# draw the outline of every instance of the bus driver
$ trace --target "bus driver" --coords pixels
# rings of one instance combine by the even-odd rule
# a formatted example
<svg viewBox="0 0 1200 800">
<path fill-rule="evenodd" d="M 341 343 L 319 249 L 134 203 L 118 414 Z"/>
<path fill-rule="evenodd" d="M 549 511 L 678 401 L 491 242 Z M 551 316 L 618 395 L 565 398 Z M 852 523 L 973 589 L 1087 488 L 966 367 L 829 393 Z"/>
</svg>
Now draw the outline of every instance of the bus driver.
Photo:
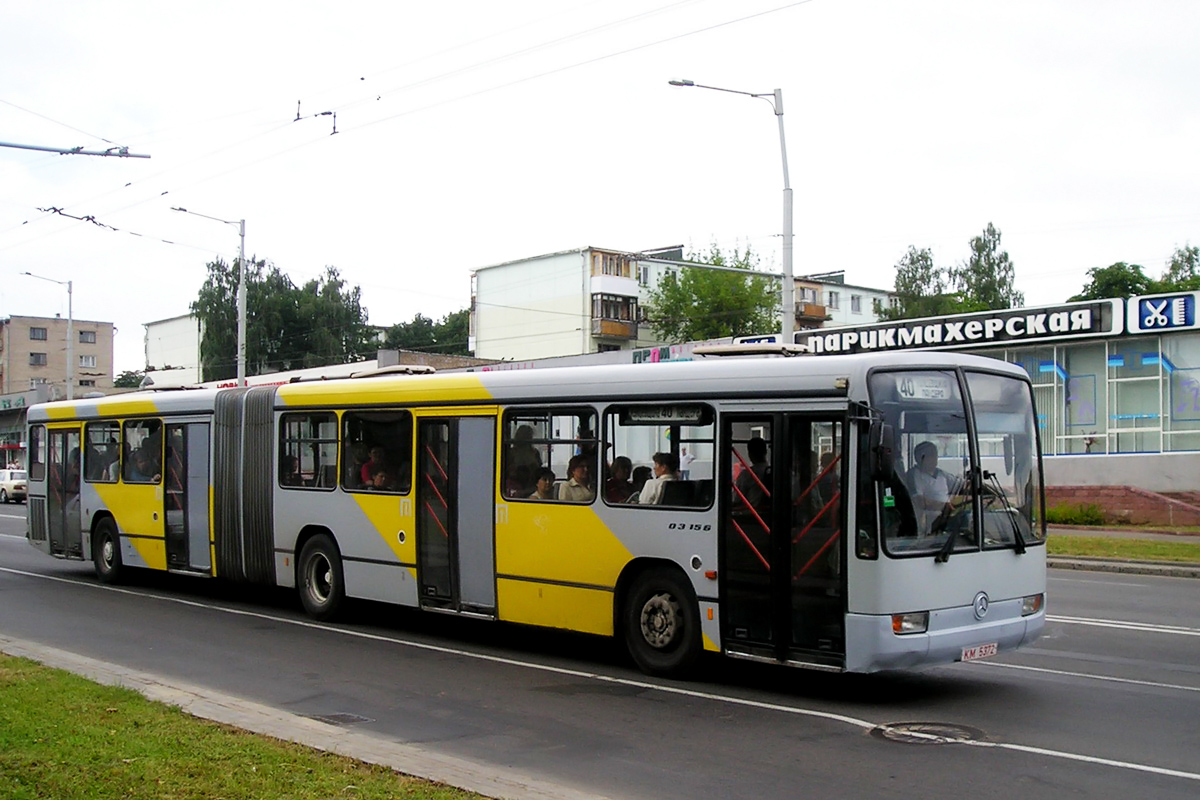
<svg viewBox="0 0 1200 800">
<path fill-rule="evenodd" d="M 913 453 L 916 464 L 908 472 L 908 482 L 912 496 L 919 527 L 919 534 L 930 535 L 933 522 L 944 513 L 948 513 L 951 506 L 951 494 L 956 481 L 953 476 L 938 467 L 938 452 L 936 444 L 930 441 L 923 441 L 915 446 Z"/>
</svg>

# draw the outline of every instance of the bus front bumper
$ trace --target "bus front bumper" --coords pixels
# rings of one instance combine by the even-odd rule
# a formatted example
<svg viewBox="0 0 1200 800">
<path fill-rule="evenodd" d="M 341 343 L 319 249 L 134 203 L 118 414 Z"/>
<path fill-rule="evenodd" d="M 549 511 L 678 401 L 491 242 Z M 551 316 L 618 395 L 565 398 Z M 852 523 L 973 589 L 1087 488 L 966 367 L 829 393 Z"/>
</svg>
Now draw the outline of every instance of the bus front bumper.
<svg viewBox="0 0 1200 800">
<path fill-rule="evenodd" d="M 848 614 L 846 620 L 846 670 L 854 672 L 870 672 L 892 669 L 907 669 L 984 658 L 1028 644 L 1040 636 L 1045 622 L 1045 607 L 1033 614 L 1022 616 L 1022 598 L 991 603 L 983 620 L 976 618 L 973 607 L 969 606 L 930 611 L 928 629 L 921 633 L 897 634 L 893 632 L 891 615 Z"/>
</svg>

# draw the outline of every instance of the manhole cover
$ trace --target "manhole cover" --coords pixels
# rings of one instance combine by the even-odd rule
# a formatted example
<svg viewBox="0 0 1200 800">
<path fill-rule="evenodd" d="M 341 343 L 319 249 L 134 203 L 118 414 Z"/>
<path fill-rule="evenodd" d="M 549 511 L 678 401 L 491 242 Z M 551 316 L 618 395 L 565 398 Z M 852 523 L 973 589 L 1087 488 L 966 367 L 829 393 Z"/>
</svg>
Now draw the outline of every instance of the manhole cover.
<svg viewBox="0 0 1200 800">
<path fill-rule="evenodd" d="M 881 725 L 871 730 L 871 735 L 891 741 L 914 744 L 945 744 L 966 741 L 980 741 L 986 738 L 982 730 L 962 725 L 936 722 L 901 722 Z"/>
<path fill-rule="evenodd" d="M 334 714 L 314 715 L 307 715 L 312 719 L 329 724 L 342 726 L 374 722 L 373 719 L 349 713 L 332 713 Z"/>
</svg>

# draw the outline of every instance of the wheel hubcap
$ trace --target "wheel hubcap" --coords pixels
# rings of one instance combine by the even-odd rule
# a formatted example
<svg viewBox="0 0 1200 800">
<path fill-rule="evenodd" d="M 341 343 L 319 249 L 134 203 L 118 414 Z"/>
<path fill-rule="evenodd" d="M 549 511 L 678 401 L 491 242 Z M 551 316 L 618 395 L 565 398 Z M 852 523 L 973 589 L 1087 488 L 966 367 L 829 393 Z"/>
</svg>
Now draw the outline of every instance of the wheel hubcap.
<svg viewBox="0 0 1200 800">
<path fill-rule="evenodd" d="M 111 538 L 106 537 L 101 546 L 101 559 L 105 567 L 109 568 L 113 565 L 114 548 L 114 544 Z"/>
<path fill-rule="evenodd" d="M 328 601 L 332 588 L 332 571 L 330 563 L 327 559 L 321 556 L 314 556 L 310 563 L 309 572 L 309 583 L 310 592 L 314 599 L 321 603 Z"/>
<path fill-rule="evenodd" d="M 646 642 L 653 647 L 661 649 L 670 645 L 677 637 L 681 623 L 679 603 L 668 593 L 660 593 L 650 597 L 643 607 L 640 620 L 641 632 Z"/>
</svg>

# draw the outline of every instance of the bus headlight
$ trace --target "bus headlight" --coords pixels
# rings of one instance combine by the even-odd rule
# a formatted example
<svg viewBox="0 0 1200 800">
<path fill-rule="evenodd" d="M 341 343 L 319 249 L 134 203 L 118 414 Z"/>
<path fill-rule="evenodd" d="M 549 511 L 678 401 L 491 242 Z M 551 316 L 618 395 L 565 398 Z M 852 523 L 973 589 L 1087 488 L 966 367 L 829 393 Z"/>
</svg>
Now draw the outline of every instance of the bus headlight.
<svg viewBox="0 0 1200 800">
<path fill-rule="evenodd" d="M 1044 600 L 1044 594 L 1038 594 L 1024 597 L 1022 607 L 1022 616 L 1027 616 L 1038 613 L 1042 609 Z"/>
<path fill-rule="evenodd" d="M 894 634 L 899 635 L 922 633 L 928 630 L 929 611 L 892 615 L 892 629 Z"/>
</svg>

